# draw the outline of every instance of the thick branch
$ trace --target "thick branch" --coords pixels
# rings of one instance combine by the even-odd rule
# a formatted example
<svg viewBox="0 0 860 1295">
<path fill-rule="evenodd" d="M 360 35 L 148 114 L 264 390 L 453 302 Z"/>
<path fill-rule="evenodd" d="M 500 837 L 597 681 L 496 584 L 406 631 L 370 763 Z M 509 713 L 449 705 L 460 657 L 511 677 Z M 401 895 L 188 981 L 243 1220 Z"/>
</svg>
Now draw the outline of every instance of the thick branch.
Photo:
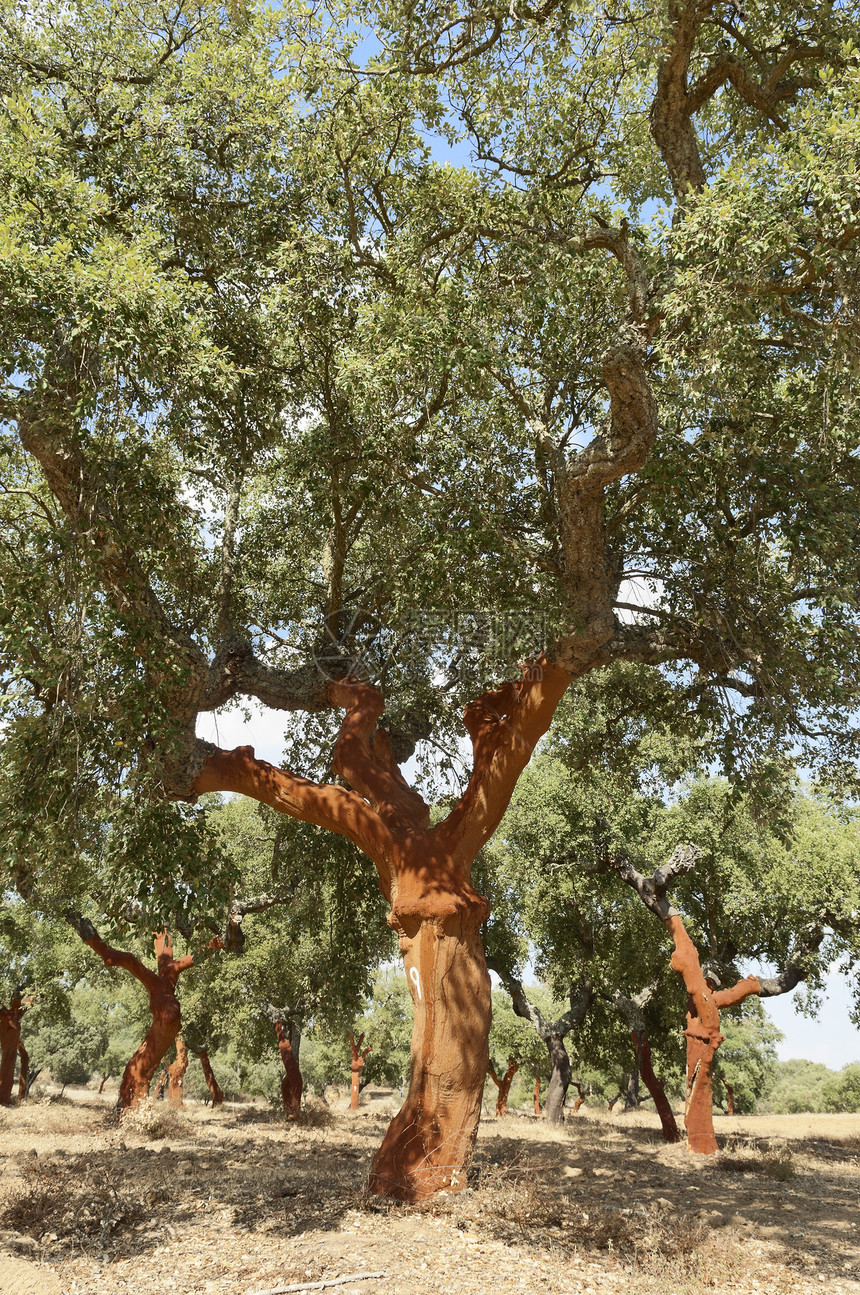
<svg viewBox="0 0 860 1295">
<path fill-rule="evenodd" d="M 678 915 L 677 910 L 672 907 L 666 897 L 666 890 L 678 878 L 693 869 L 701 857 L 701 851 L 695 844 L 677 846 L 668 863 L 657 869 L 650 878 L 641 875 L 628 858 L 618 857 L 608 860 L 608 865 L 618 876 L 635 890 L 644 904 L 661 920 L 665 922 Z"/>
<path fill-rule="evenodd" d="M 239 747 L 229 752 L 211 748 L 209 758 L 194 782 L 192 791 L 195 796 L 210 791 L 227 791 L 247 795 L 301 821 L 312 823 L 347 837 L 368 855 L 378 867 L 383 894 L 390 898 L 390 879 L 388 866 L 393 846 L 392 834 L 379 816 L 357 793 L 332 784 L 321 785 L 255 758 L 253 747 Z"/>
<path fill-rule="evenodd" d="M 469 864 L 494 833 L 507 807 L 521 773 L 527 764 L 539 739 L 546 733 L 556 709 L 570 682 L 570 673 L 542 657 L 524 666 L 520 680 L 484 694 L 465 708 L 464 721 L 473 746 L 473 771 L 465 792 L 447 818 L 435 831 L 436 839 L 447 848 L 451 856 L 467 860 Z"/>
<path fill-rule="evenodd" d="M 345 708 L 345 714 L 335 746 L 333 768 L 362 796 L 366 799 L 388 827 L 395 832 L 417 828 L 424 829 L 429 825 L 429 809 L 420 794 L 406 783 L 393 757 L 390 736 L 386 730 L 376 728 L 384 706 L 382 694 L 376 689 L 353 678 L 329 684 L 329 694 L 332 702 Z"/>
<path fill-rule="evenodd" d="M 66 921 L 76 930 L 83 942 L 94 950 L 108 967 L 120 967 L 136 978 L 149 991 L 158 986 L 159 976 L 133 954 L 109 946 L 100 936 L 90 920 L 70 909 L 64 915 Z"/>
</svg>

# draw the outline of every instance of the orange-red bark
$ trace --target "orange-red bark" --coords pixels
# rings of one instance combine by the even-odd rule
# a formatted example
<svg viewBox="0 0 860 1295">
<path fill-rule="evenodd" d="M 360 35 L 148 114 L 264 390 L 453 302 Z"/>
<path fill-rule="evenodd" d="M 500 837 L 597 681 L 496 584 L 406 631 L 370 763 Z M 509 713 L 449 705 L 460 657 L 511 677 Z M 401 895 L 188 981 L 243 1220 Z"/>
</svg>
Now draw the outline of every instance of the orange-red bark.
<svg viewBox="0 0 860 1295">
<path fill-rule="evenodd" d="M 362 1053 L 361 1048 L 365 1036 L 363 1032 L 356 1042 L 353 1032 L 349 1031 L 349 1041 L 352 1055 L 351 1066 L 351 1086 L 350 1109 L 358 1109 L 360 1088 L 360 1077 L 367 1055 L 373 1050 L 369 1044 Z"/>
<path fill-rule="evenodd" d="M 303 1082 L 298 1062 L 293 1051 L 292 1044 L 282 1022 L 276 1021 L 275 1026 L 280 1056 L 286 1073 L 281 1083 L 281 1091 L 283 1108 L 289 1119 L 297 1119 L 300 1110 Z"/>
<path fill-rule="evenodd" d="M 492 1063 L 489 1064 L 488 1073 L 498 1089 L 496 1112 L 497 1117 L 504 1117 L 507 1113 L 507 1101 L 513 1079 L 519 1068 L 519 1064 L 509 1057 L 507 1070 L 502 1078 L 498 1076 Z"/>
<path fill-rule="evenodd" d="M 577 1090 L 578 1095 L 574 1102 L 573 1111 L 575 1114 L 585 1102 L 585 1095 L 583 1092 L 582 1086 L 577 1081 L 572 1081 Z"/>
<path fill-rule="evenodd" d="M 106 966 L 122 968 L 137 979 L 147 991 L 152 1023 L 143 1043 L 128 1062 L 120 1083 L 118 1106 L 123 1109 L 132 1107 L 147 1097 L 150 1083 L 170 1046 L 176 1039 L 181 1027 L 181 1013 L 175 990 L 179 975 L 193 965 L 193 955 L 187 954 L 180 958 L 173 958 L 172 938 L 166 930 L 154 936 L 157 970 L 153 971 L 134 955 L 108 945 L 88 921 L 82 925 L 76 920 L 81 937 L 102 959 Z M 210 941 L 210 947 L 220 947 L 220 940 Z"/>
<path fill-rule="evenodd" d="M 12 1099 L 16 1062 L 21 1046 L 21 1019 L 30 1004 L 25 1003 L 21 993 L 16 992 L 12 998 L 8 1008 L 0 1008 L 0 1106 L 10 1106 Z"/>
<path fill-rule="evenodd" d="M 380 887 L 391 906 L 389 921 L 398 934 L 415 1011 L 409 1093 L 374 1160 L 369 1189 L 410 1201 L 462 1186 L 477 1131 L 488 1058 L 490 983 L 479 935 L 489 904 L 471 885 L 472 862 L 500 822 L 518 780 L 572 678 L 569 673 L 543 658 L 526 665 L 519 680 L 481 697 L 467 706 L 464 721 L 472 742 L 475 767 L 465 791 L 447 818 L 431 827 L 429 810 L 419 793 L 408 786 L 395 763 L 388 734 L 377 726 L 384 705 L 379 691 L 350 678 L 329 684 L 329 701 L 345 710 L 332 766 L 350 787 L 319 785 L 256 759 L 252 747 L 214 752 L 195 781 L 194 792 L 229 791 L 246 794 L 296 818 L 324 827 L 352 839 L 376 865 Z"/>
<path fill-rule="evenodd" d="M 178 1106 L 183 1105 L 183 1093 L 184 1077 L 188 1067 L 188 1055 L 186 1046 L 182 1036 L 178 1035 L 176 1039 L 176 1059 L 167 1069 L 169 1077 L 168 1097 L 171 1104 Z"/>
<path fill-rule="evenodd" d="M 20 1062 L 19 1077 L 19 1086 L 18 1091 L 19 1099 L 23 1099 L 27 1093 L 27 1085 L 29 1073 L 29 1055 L 23 1043 L 19 1040 L 18 1050 Z"/>
<path fill-rule="evenodd" d="M 540 1100 L 540 1095 L 541 1081 L 539 1076 L 535 1076 L 535 1080 L 533 1097 L 534 1107 L 534 1114 L 538 1117 L 541 1113 Z"/>
<path fill-rule="evenodd" d="M 198 1055 L 206 1082 L 208 1087 L 213 1107 L 222 1104 L 224 1100 L 224 1094 L 216 1078 L 206 1049 L 199 1049 Z"/>
<path fill-rule="evenodd" d="M 713 1063 L 716 1052 L 723 1040 L 720 1030 L 720 1010 L 761 992 L 760 982 L 754 977 L 746 977 L 729 989 L 716 991 L 706 979 L 701 968 L 698 953 L 687 932 L 679 915 L 675 914 L 664 920 L 676 946 L 671 958 L 672 968 L 682 976 L 688 995 L 687 1030 L 687 1072 L 685 1120 L 689 1150 L 703 1154 L 714 1154 L 718 1151 L 713 1122 Z"/>
<path fill-rule="evenodd" d="M 657 1112 L 660 1118 L 663 1135 L 666 1141 L 674 1143 L 680 1141 L 680 1135 L 676 1121 L 662 1083 L 653 1070 L 650 1045 L 644 1032 L 633 1030 L 631 1034 L 635 1050 L 640 1075 L 654 1101 Z"/>
<path fill-rule="evenodd" d="M 735 1112 L 734 1107 L 734 1092 L 733 1085 L 726 1082 L 724 1082 L 727 1094 L 727 1113 L 729 1116 L 733 1116 Z"/>
</svg>

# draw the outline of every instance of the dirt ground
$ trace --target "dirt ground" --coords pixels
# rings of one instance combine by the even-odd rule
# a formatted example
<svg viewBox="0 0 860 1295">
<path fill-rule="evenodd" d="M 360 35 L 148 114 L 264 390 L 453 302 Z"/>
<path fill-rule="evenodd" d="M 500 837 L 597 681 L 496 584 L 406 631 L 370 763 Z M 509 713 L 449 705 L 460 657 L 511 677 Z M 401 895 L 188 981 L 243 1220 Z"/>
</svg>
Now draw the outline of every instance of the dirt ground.
<svg viewBox="0 0 860 1295">
<path fill-rule="evenodd" d="M 661 1142 L 654 1115 L 612 1116 L 586 1109 L 557 1130 L 534 1118 L 484 1119 L 466 1191 L 416 1208 L 366 1197 L 362 1186 L 389 1117 L 371 1103 L 354 1116 L 313 1104 L 300 1123 L 291 1125 L 259 1106 L 229 1106 L 214 1112 L 192 1102 L 180 1113 L 159 1102 L 116 1127 L 109 1098 L 85 1093 L 74 1100 L 43 1098 L 0 1112 L 0 1292 L 4 1292 L 3 1271 L 30 1272 L 33 1292 L 111 1295 L 143 1289 L 165 1295 L 246 1295 L 363 1272 L 383 1275 L 333 1287 L 335 1295 L 495 1295 L 537 1292 L 561 1295 L 711 1295 L 716 1291 L 761 1295 L 860 1292 L 860 1115 L 719 1118 L 720 1157 L 696 1157 Z"/>
</svg>

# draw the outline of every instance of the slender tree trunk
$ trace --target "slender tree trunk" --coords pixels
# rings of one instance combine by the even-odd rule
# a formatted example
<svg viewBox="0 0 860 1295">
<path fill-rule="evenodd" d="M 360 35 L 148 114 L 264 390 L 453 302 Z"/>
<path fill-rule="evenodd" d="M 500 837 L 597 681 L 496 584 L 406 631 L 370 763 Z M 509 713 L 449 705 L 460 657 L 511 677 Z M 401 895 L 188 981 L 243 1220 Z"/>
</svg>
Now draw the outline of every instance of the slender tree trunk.
<svg viewBox="0 0 860 1295">
<path fill-rule="evenodd" d="M 537 1117 L 541 1115 L 540 1095 L 541 1083 L 540 1076 L 535 1075 L 535 1079 L 533 1095 L 534 1107 L 534 1113 Z"/>
<path fill-rule="evenodd" d="M 275 1026 L 280 1056 L 285 1070 L 285 1075 L 281 1082 L 281 1092 L 283 1108 L 289 1119 L 297 1119 L 300 1112 L 303 1082 L 298 1062 L 293 1050 L 292 1042 L 281 1021 L 276 1021 Z"/>
<path fill-rule="evenodd" d="M 351 1066 L 351 1086 L 350 1109 L 357 1110 L 359 1105 L 359 1095 L 363 1086 L 361 1082 L 361 1072 L 365 1064 L 366 1057 L 372 1049 L 369 1045 L 362 1053 L 361 1048 L 365 1036 L 363 1032 L 356 1042 L 353 1032 L 349 1031 L 349 1041 L 352 1055 Z"/>
<path fill-rule="evenodd" d="M 488 1067 L 488 1073 L 498 1089 L 496 1105 L 496 1116 L 501 1118 L 507 1115 L 507 1102 L 512 1081 L 519 1068 L 519 1064 L 509 1057 L 507 1071 L 501 1079 L 496 1073 L 494 1067 L 491 1062 Z"/>
<path fill-rule="evenodd" d="M 188 1052 L 181 1034 L 176 1037 L 176 1060 L 167 1067 L 169 1078 L 169 1101 L 176 1106 L 183 1106 L 183 1091 L 184 1079 L 188 1066 Z"/>
<path fill-rule="evenodd" d="M 754 977 L 747 977 L 728 990 L 716 991 L 704 977 L 697 952 L 679 916 L 673 914 L 663 922 L 672 935 L 675 945 L 671 960 L 672 968 L 682 976 L 688 993 L 687 1030 L 687 1074 L 685 1120 L 689 1150 L 703 1154 L 714 1154 L 718 1151 L 713 1122 L 713 1065 L 716 1052 L 723 1040 L 720 1030 L 720 1009 L 741 1002 L 747 997 L 761 992 L 760 982 Z"/>
<path fill-rule="evenodd" d="M 724 1081 L 724 1085 L 727 1093 L 727 1113 L 729 1116 L 733 1116 L 735 1112 L 734 1105 L 734 1090 L 732 1085 Z"/>
<path fill-rule="evenodd" d="M 199 1049 L 198 1055 L 210 1095 L 213 1108 L 223 1103 L 224 1095 L 216 1078 L 206 1049 Z"/>
<path fill-rule="evenodd" d="M 18 1097 L 22 1100 L 26 1096 L 28 1088 L 29 1055 L 23 1043 L 19 1040 L 18 1050 L 20 1061 Z"/>
<path fill-rule="evenodd" d="M 644 1032 L 633 1030 L 631 1034 L 642 1079 L 655 1103 L 655 1108 L 660 1118 L 663 1135 L 667 1142 L 674 1143 L 680 1141 L 680 1135 L 676 1121 L 662 1083 L 653 1070 L 650 1045 Z"/>
<path fill-rule="evenodd" d="M 636 1067 L 627 1073 L 624 1093 L 625 1103 L 625 1110 L 638 1109 L 640 1105 L 639 1090 L 639 1074 L 638 1067 Z"/>
<path fill-rule="evenodd" d="M 16 990 L 11 999 L 9 1007 L 0 1009 L 0 1106 L 10 1106 L 12 1102 L 16 1063 L 21 1043 L 21 1017 L 27 1009 L 22 1003 L 22 991 Z"/>
<path fill-rule="evenodd" d="M 552 1069 L 545 1105 L 545 1112 L 548 1122 L 552 1124 L 562 1124 L 564 1119 L 564 1105 L 571 1080 L 571 1064 L 562 1036 L 558 1034 L 550 1034 L 546 1042 L 550 1057 Z"/>
<path fill-rule="evenodd" d="M 153 1093 L 153 1101 L 162 1098 L 169 1081 L 169 1073 L 166 1067 L 160 1071 L 155 1082 L 155 1087 Z"/>
<path fill-rule="evenodd" d="M 111 1076 L 109 1073 L 107 1073 L 102 1075 L 98 1091 L 99 1094 L 102 1094 L 106 1083 Z"/>
<path fill-rule="evenodd" d="M 135 956 L 107 945 L 101 938 L 92 923 L 70 909 L 65 918 L 77 931 L 83 941 L 97 953 L 108 967 L 119 967 L 135 977 L 147 990 L 152 1023 L 144 1040 L 127 1064 L 120 1083 L 117 1105 L 120 1110 L 132 1107 L 147 1097 L 150 1084 L 169 1048 L 175 1042 L 181 1028 L 181 1012 L 175 989 L 179 975 L 195 963 L 192 954 L 174 959 L 172 939 L 166 929 L 155 936 L 156 971 L 151 970 Z M 210 942 L 209 948 L 222 948 L 220 938 Z"/>
<path fill-rule="evenodd" d="M 374 1159 L 369 1184 L 371 1191 L 405 1200 L 421 1200 L 443 1189 L 457 1190 L 465 1185 L 465 1173 L 476 1139 L 489 1056 L 488 1040 L 491 1014 L 491 986 L 478 931 L 487 911 L 486 900 L 461 896 L 461 906 L 454 908 L 457 896 L 434 896 L 441 914 L 436 918 L 409 917 L 401 911 L 395 919 L 414 1009 L 409 1092 L 400 1112 L 395 1116 Z"/>
<path fill-rule="evenodd" d="M 577 1090 L 577 1097 L 574 1103 L 573 1110 L 574 1114 L 577 1113 L 585 1101 L 585 1096 L 581 1084 L 576 1081 L 572 1081 Z"/>
</svg>

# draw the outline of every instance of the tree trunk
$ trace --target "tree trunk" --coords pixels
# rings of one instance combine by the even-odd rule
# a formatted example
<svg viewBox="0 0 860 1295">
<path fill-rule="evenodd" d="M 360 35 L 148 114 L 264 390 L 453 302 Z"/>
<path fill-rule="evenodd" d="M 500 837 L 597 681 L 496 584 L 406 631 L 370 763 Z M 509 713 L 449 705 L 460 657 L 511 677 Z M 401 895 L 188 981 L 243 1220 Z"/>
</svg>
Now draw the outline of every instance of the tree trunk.
<svg viewBox="0 0 860 1295">
<path fill-rule="evenodd" d="M 164 1091 L 168 1084 L 169 1080 L 169 1072 L 165 1066 L 158 1075 L 153 1093 L 153 1100 L 157 1100 L 163 1098 Z"/>
<path fill-rule="evenodd" d="M 688 992 L 687 1037 L 687 1077 L 685 1119 L 689 1150 L 703 1154 L 714 1154 L 718 1151 L 713 1122 L 713 1063 L 716 1052 L 723 1040 L 720 1030 L 720 1009 L 741 1002 L 747 997 L 761 992 L 760 982 L 754 977 L 747 977 L 728 990 L 716 991 L 702 973 L 698 953 L 678 915 L 673 915 L 663 920 L 676 945 L 670 961 L 673 969 L 682 976 Z"/>
<path fill-rule="evenodd" d="M 102 1094 L 106 1083 L 111 1076 L 109 1073 L 107 1073 L 102 1075 L 98 1091 L 99 1094 Z"/>
<path fill-rule="evenodd" d="M 577 1097 L 575 1100 L 573 1108 L 573 1113 L 577 1113 L 585 1101 L 585 1096 L 581 1084 L 576 1081 L 572 1081 L 577 1090 Z"/>
<path fill-rule="evenodd" d="M 564 1105 L 571 1080 L 571 1065 L 562 1035 L 552 1033 L 546 1040 L 552 1066 L 552 1071 L 546 1097 L 545 1112 L 548 1122 L 552 1124 L 562 1124 L 564 1119 Z"/>
<path fill-rule="evenodd" d="M 356 1042 L 353 1032 L 349 1031 L 349 1041 L 352 1055 L 351 1066 L 351 1086 L 350 1109 L 357 1110 L 359 1105 L 359 1095 L 363 1086 L 361 1082 L 361 1072 L 364 1066 L 366 1057 L 372 1049 L 369 1045 L 362 1053 L 361 1048 L 365 1036 L 363 1032 Z"/>
<path fill-rule="evenodd" d="M 29 1055 L 23 1043 L 19 1039 L 18 1050 L 20 1061 L 18 1094 L 19 1100 L 23 1100 L 27 1093 L 28 1087 Z"/>
<path fill-rule="evenodd" d="M 223 1103 L 224 1099 L 224 1094 L 214 1074 L 206 1049 L 199 1049 L 198 1055 L 211 1098 L 213 1108 Z"/>
<path fill-rule="evenodd" d="M 541 1115 L 540 1097 L 541 1081 L 540 1076 L 535 1076 L 534 1091 L 533 1090 L 534 1113 L 537 1117 Z"/>
<path fill-rule="evenodd" d="M 0 1106 L 10 1106 L 12 1102 L 16 1063 L 21 1043 L 21 1017 L 27 1009 L 22 1003 L 22 991 L 16 990 L 11 999 L 9 1007 L 0 1009 Z"/>
<path fill-rule="evenodd" d="M 276 1021 L 275 1026 L 280 1056 L 286 1073 L 281 1083 L 281 1094 L 284 1111 L 289 1119 L 297 1119 L 300 1111 L 303 1082 L 298 1062 L 294 1053 L 291 1040 L 281 1021 Z"/>
<path fill-rule="evenodd" d="M 735 1112 L 734 1107 L 734 1090 L 732 1085 L 724 1081 L 724 1085 L 727 1093 L 727 1113 L 729 1116 L 733 1116 Z"/>
<path fill-rule="evenodd" d="M 394 755 L 389 731 L 378 724 L 385 706 L 380 692 L 353 676 L 328 682 L 328 701 L 345 709 L 331 767 L 350 786 L 318 785 L 256 758 L 252 747 L 210 751 L 190 790 L 194 796 L 211 790 L 247 794 L 293 817 L 348 836 L 375 863 L 383 896 L 391 903 L 390 924 L 398 931 L 414 1008 L 409 1091 L 374 1160 L 368 1189 L 413 1202 L 442 1189 L 460 1189 L 477 1132 L 489 1053 L 490 982 L 479 934 L 489 904 L 471 886 L 472 863 L 497 829 L 521 775 L 571 681 L 572 673 L 542 656 L 524 664 L 519 678 L 481 696 L 467 706 L 463 718 L 473 748 L 473 771 L 464 792 L 445 819 L 432 825 L 429 805 L 404 779 Z"/>
<path fill-rule="evenodd" d="M 155 936 L 156 972 L 150 969 L 134 955 L 107 945 L 90 921 L 70 909 L 65 918 L 77 931 L 82 940 L 97 953 L 108 967 L 119 967 L 135 977 L 147 991 L 152 1022 L 144 1041 L 128 1062 L 120 1083 L 117 1105 L 120 1110 L 132 1107 L 148 1096 L 150 1083 L 167 1052 L 178 1036 L 181 1026 L 181 1013 L 175 990 L 179 975 L 195 964 L 192 954 L 174 959 L 172 939 L 166 928 Z M 209 948 L 222 948 L 220 938 L 209 942 Z"/>
<path fill-rule="evenodd" d="M 662 1083 L 653 1070 L 650 1045 L 644 1032 L 633 1030 L 631 1035 L 636 1053 L 639 1070 L 643 1080 L 655 1104 L 655 1108 L 660 1118 L 663 1135 L 666 1142 L 675 1143 L 681 1139 L 677 1124 Z"/>
<path fill-rule="evenodd" d="M 639 1073 L 637 1067 L 627 1073 L 624 1094 L 625 1101 L 624 1106 L 625 1110 L 638 1109 L 640 1105 L 639 1092 Z"/>
<path fill-rule="evenodd" d="M 188 1055 L 186 1046 L 182 1036 L 178 1035 L 176 1039 L 176 1060 L 167 1067 L 169 1078 L 169 1100 L 172 1105 L 183 1106 L 183 1091 L 184 1077 L 188 1067 Z"/>
<path fill-rule="evenodd" d="M 508 1065 L 505 1075 L 501 1078 L 496 1074 L 493 1064 L 489 1063 L 488 1072 L 498 1089 L 496 1105 L 496 1116 L 501 1118 L 507 1115 L 507 1102 L 510 1089 L 513 1079 L 519 1068 L 519 1064 L 509 1057 Z"/>
<path fill-rule="evenodd" d="M 409 1201 L 421 1200 L 441 1190 L 458 1190 L 465 1185 L 465 1173 L 476 1139 L 489 1056 L 488 1042 L 491 1013 L 491 987 L 479 933 L 488 905 L 472 891 L 472 896 L 435 896 L 440 916 L 436 918 L 410 917 L 396 905 L 392 909 L 393 924 L 399 927 L 401 948 L 414 1009 L 409 1092 L 403 1106 L 393 1120 L 374 1159 L 369 1182 L 370 1191 Z"/>
</svg>

